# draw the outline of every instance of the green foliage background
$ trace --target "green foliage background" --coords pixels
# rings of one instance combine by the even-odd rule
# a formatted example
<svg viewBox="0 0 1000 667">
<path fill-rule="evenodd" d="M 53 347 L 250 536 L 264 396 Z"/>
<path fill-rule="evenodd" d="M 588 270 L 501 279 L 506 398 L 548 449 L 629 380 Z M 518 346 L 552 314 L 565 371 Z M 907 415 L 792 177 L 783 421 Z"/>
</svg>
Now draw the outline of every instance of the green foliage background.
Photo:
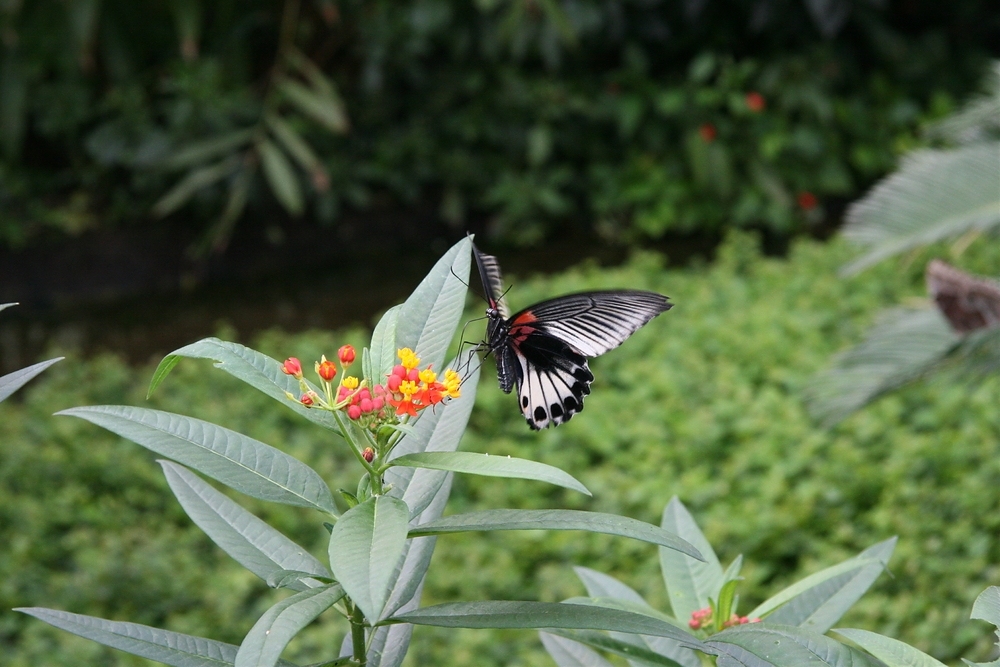
<svg viewBox="0 0 1000 667">
<path fill-rule="evenodd" d="M 185 176 L 212 162 L 218 177 L 191 195 L 171 223 L 224 237 L 233 219 L 208 232 L 228 202 L 263 224 L 281 225 L 280 207 L 332 224 L 345 209 L 431 211 L 456 226 L 489 219 L 492 231 L 516 242 L 532 242 L 555 229 L 579 226 L 633 241 L 671 232 L 750 226 L 788 235 L 822 219 L 823 209 L 801 210 L 795 197 L 806 190 L 836 208 L 893 167 L 895 156 L 914 145 L 922 121 L 941 116 L 976 86 L 1000 32 L 997 16 L 988 0 L 818 3 L 800 0 L 677 2 L 607 2 L 603 0 L 342 0 L 159 0 L 138 5 L 122 0 L 0 2 L 0 244 L 17 246 L 60 234 L 148 222 L 154 203 Z M 326 112 L 346 115 L 350 126 L 327 122 L 273 93 L 292 49 L 323 72 L 340 94 Z M 262 141 L 265 112 L 278 113 L 319 158 L 303 157 L 286 142 L 281 150 L 232 148 L 177 165 L 182 148 L 247 132 Z M 744 100 L 749 91 L 761 92 L 767 108 L 755 113 Z M 714 126 L 718 138 L 706 143 L 697 132 L 705 123 Z"/>
<path fill-rule="evenodd" d="M 513 281 L 512 307 L 576 289 L 626 285 L 661 290 L 678 305 L 593 365 L 597 379 L 583 414 L 558 429 L 536 434 L 527 430 L 512 398 L 501 394 L 487 373 L 462 449 L 532 458 L 569 470 L 594 492 L 595 499 L 529 482 L 458 477 L 448 512 L 494 507 L 563 507 L 615 512 L 655 523 L 672 494 L 684 500 L 725 562 L 745 554 L 743 599 L 751 606 L 786 584 L 895 533 L 901 537 L 890 570 L 841 623 L 894 636 L 955 665 L 960 655 L 984 660 L 993 635 L 985 625 L 966 620 L 977 593 L 1000 580 L 1000 381 L 992 379 L 972 387 L 936 380 L 887 397 L 827 433 L 809 422 L 797 390 L 834 352 L 859 339 L 878 309 L 922 293 L 923 256 L 882 265 L 847 281 L 835 275 L 851 254 L 844 244 L 796 243 L 787 260 L 760 257 L 755 237 L 738 233 L 727 240 L 714 263 L 675 271 L 654 254 L 638 254 L 623 267 L 606 269 L 586 264 L 562 275 Z M 41 605 L 192 632 L 236 643 L 278 595 L 216 549 L 181 512 L 147 451 L 78 420 L 49 416 L 62 407 L 105 403 L 142 404 L 152 365 L 134 370 L 112 355 L 84 360 L 72 355 L 0 407 L 0 606 Z M 583 565 L 618 576 L 665 609 L 655 548 L 626 540 L 580 533 L 506 533 L 440 537 L 423 603 L 449 600 L 530 599 L 553 601 L 583 593 L 569 566 Z M 330 449 L 321 432 L 209 365 L 185 361 L 148 405 L 205 418 L 251 435 L 305 459 L 336 486 L 351 486 L 359 471 L 344 451 Z M 551 665 L 533 633 L 417 629 L 407 665 Z M 94 664 L 133 665 L 141 662 L 7 611 L 0 611 L 0 649 L 11 667 Z M 312 359 L 347 342 L 362 343 L 364 331 L 266 334 L 253 343 L 273 356 Z M 318 555 L 327 536 L 308 511 L 239 500 Z M 344 630 L 329 616 L 294 641 L 286 657 L 306 663 L 338 643 Z M 970 271 L 995 275 L 1000 267 L 1000 248 L 977 243 L 959 261 Z"/>
</svg>

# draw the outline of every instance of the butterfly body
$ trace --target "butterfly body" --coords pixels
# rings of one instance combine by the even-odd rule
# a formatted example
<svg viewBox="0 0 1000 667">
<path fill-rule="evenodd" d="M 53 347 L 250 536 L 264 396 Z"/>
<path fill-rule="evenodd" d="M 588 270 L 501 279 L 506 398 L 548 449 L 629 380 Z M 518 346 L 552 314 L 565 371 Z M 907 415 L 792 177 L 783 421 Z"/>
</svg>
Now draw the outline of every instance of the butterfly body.
<svg viewBox="0 0 1000 667">
<path fill-rule="evenodd" d="M 618 346 L 645 323 L 672 306 L 666 297 L 656 293 L 637 290 L 613 290 L 576 293 L 543 301 L 510 316 L 504 300 L 501 274 L 495 257 L 481 253 L 472 247 L 489 303 L 486 313 L 488 320 L 486 350 L 496 356 L 499 387 L 507 394 L 517 387 L 520 408 L 529 426 L 536 430 L 563 423 L 580 411 L 594 378 L 586 360 Z"/>
</svg>

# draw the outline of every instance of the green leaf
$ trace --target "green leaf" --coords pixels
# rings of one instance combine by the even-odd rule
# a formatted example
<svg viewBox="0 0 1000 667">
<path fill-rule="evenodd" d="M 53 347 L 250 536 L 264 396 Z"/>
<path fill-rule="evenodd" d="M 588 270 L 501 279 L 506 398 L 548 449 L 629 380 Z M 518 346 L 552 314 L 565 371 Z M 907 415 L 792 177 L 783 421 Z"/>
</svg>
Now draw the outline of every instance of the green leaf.
<svg viewBox="0 0 1000 667">
<path fill-rule="evenodd" d="M 768 623 L 798 626 L 822 634 L 828 631 L 857 600 L 861 597 L 884 570 L 897 542 L 895 537 L 871 546 L 856 557 L 811 575 L 790 586 L 762 603 L 747 616 L 754 618 L 767 616 Z"/>
<path fill-rule="evenodd" d="M 701 665 L 702 663 L 692 649 L 680 649 L 687 653 L 688 659 L 687 663 L 681 663 L 670 657 L 657 652 L 640 644 L 627 641 L 621 638 L 627 636 L 620 633 L 612 633 L 619 636 L 611 636 L 592 631 L 568 630 L 557 630 L 552 633 L 578 643 L 597 648 L 628 658 L 631 665 L 650 665 L 666 667 L 685 667 L 685 664 Z"/>
<path fill-rule="evenodd" d="M 582 566 L 574 566 L 574 571 L 585 587 L 589 596 L 596 598 L 606 597 L 649 606 L 646 602 L 635 590 L 611 576 L 602 573 Z"/>
<path fill-rule="evenodd" d="M 227 155 L 251 141 L 255 131 L 251 128 L 231 132 L 226 134 L 183 146 L 167 157 L 159 164 L 166 169 L 183 169 L 223 155 Z"/>
<path fill-rule="evenodd" d="M 410 511 L 402 500 L 388 496 L 380 496 L 370 499 L 346 512 L 338 521 L 331 535 L 329 553 L 332 571 L 349 596 L 362 611 L 368 621 L 374 624 L 380 617 L 387 599 L 392 576 L 404 550 Z"/>
<path fill-rule="evenodd" d="M 22 369 L 13 372 L 0 377 L 0 402 L 3 401 L 28 382 L 46 369 L 64 358 L 65 357 L 58 357 L 52 359 L 37 363 Z"/>
<path fill-rule="evenodd" d="M 295 80 L 287 78 L 280 78 L 277 83 L 277 88 L 298 111 L 322 125 L 333 133 L 342 134 L 347 131 L 349 124 L 342 105 L 336 99 L 326 95 L 320 94 Z"/>
<path fill-rule="evenodd" d="M 261 163 L 265 177 L 273 193 L 288 213 L 294 216 L 300 216 L 304 206 L 303 197 L 295 171 L 281 150 L 270 141 L 262 140 L 255 145 L 261 158 Z"/>
<path fill-rule="evenodd" d="M 396 333 L 399 313 L 402 306 L 398 305 L 391 308 L 384 314 L 374 329 L 369 349 L 370 350 L 372 367 L 371 372 L 373 382 L 380 383 L 390 374 L 397 358 Z"/>
<path fill-rule="evenodd" d="M 567 473 L 553 466 L 525 459 L 497 456 L 467 452 L 424 452 L 404 455 L 392 460 L 391 465 L 457 472 L 484 476 L 525 479 L 545 482 L 591 495 L 584 485 Z"/>
<path fill-rule="evenodd" d="M 695 648 L 701 644 L 700 640 L 669 623 L 644 615 L 616 609 L 590 605 L 525 601 L 481 601 L 445 603 L 421 608 L 411 612 L 386 619 L 382 624 L 397 623 L 409 623 L 441 627 L 520 629 L 572 629 L 611 630 L 634 634 L 650 635 L 671 638 Z"/>
<path fill-rule="evenodd" d="M 332 578 L 330 571 L 307 551 L 215 489 L 185 467 L 169 461 L 159 461 L 169 485 L 188 516 L 221 548 L 243 566 L 271 585 L 271 580 L 276 574 L 292 571 L 313 574 L 326 578 Z M 297 582 L 287 582 L 286 587 L 301 590 L 319 585 L 318 581 L 300 578 Z"/>
<path fill-rule="evenodd" d="M 794 627 L 757 623 L 738 626 L 711 636 L 704 643 L 720 655 L 717 661 L 718 667 L 877 667 L 886 667 L 877 660 L 858 650 L 817 633 Z"/>
<path fill-rule="evenodd" d="M 547 632 L 539 632 L 539 636 L 544 647 L 559 667 L 612 667 L 611 663 L 594 651 L 579 642 Z"/>
<path fill-rule="evenodd" d="M 410 532 L 410 537 L 470 531 L 515 530 L 583 530 L 632 538 L 676 550 L 693 558 L 702 559 L 701 555 L 695 547 L 675 535 L 657 527 L 631 518 L 616 515 L 574 510 L 523 510 L 501 509 L 474 512 L 450 516 L 415 527 Z"/>
<path fill-rule="evenodd" d="M 159 217 L 164 217 L 177 210 L 189 201 L 196 192 L 217 182 L 231 175 L 237 168 L 239 161 L 235 156 L 231 156 L 214 165 L 193 169 L 161 198 L 153 205 L 153 213 Z"/>
<path fill-rule="evenodd" d="M 290 125 L 277 115 L 267 114 L 265 119 L 273 134 L 292 158 L 296 160 L 305 171 L 310 173 L 321 172 L 326 173 L 319 158 L 313 151 L 305 140 Z"/>
<path fill-rule="evenodd" d="M 277 449 L 241 434 L 205 421 L 166 412 L 126 406 L 91 406 L 68 409 L 55 414 L 79 417 L 124 437 L 161 455 L 175 460 L 252 497 L 275 502 L 317 509 L 336 516 L 338 512 L 330 490 L 318 474 L 305 464 Z"/>
<path fill-rule="evenodd" d="M 215 366 L 252 386 L 282 403 L 311 421 L 339 433 L 339 429 L 331 412 L 307 408 L 295 401 L 287 400 L 286 393 L 298 395 L 300 391 L 299 381 L 283 372 L 281 364 L 268 356 L 242 345 L 213 338 L 206 338 L 176 350 L 165 357 L 154 372 L 147 395 L 151 394 L 182 358 L 212 359 L 216 362 Z"/>
<path fill-rule="evenodd" d="M 949 238 L 956 237 L 972 230 L 986 231 L 1000 226 L 1000 143 L 993 141 L 982 141 L 975 144 L 951 150 L 918 150 L 907 155 L 898 170 L 878 183 L 867 195 L 848 209 L 843 233 L 845 237 L 869 249 L 867 253 L 844 268 L 843 274 L 855 273 L 893 255 Z"/>
<path fill-rule="evenodd" d="M 900 309 L 887 310 L 867 333 L 862 343 L 837 355 L 831 368 L 815 376 L 804 389 L 804 400 L 811 415 L 826 426 L 835 424 L 882 395 L 922 376 L 947 357 L 961 340 L 937 309 Z"/>
<path fill-rule="evenodd" d="M 898 640 L 883 636 L 876 633 L 858 629 L 837 629 L 832 631 L 849 640 L 877 658 L 890 667 L 946 667 L 943 663 L 907 644 Z"/>
<path fill-rule="evenodd" d="M 468 281 L 471 256 L 471 242 L 469 238 L 463 238 L 444 254 L 400 308 L 396 333 L 396 346 L 413 349 L 422 360 L 422 365 L 431 364 L 436 368 L 440 368 L 463 312 Z"/>
<path fill-rule="evenodd" d="M 970 618 L 976 620 L 983 620 L 997 626 L 996 634 L 1000 638 L 1000 587 L 992 586 L 982 592 L 975 601 Z M 988 663 L 973 663 L 967 660 L 962 660 L 971 667 L 1000 667 L 1000 658 Z"/>
<path fill-rule="evenodd" d="M 271 667 L 277 663 L 281 653 L 294 636 L 318 616 L 344 597 L 344 590 L 338 585 L 330 585 L 301 592 L 281 601 L 270 608 L 257 622 L 243 640 L 235 659 L 234 667 Z"/>
<path fill-rule="evenodd" d="M 326 584 L 335 583 L 331 575 L 327 576 L 322 576 L 298 570 L 288 570 L 282 569 L 274 572 L 267 577 L 265 581 L 270 588 L 290 588 L 294 590 L 304 590 L 305 588 L 316 587 L 312 583 Z M 302 586 L 298 585 L 305 580 L 315 580 Z"/>
<path fill-rule="evenodd" d="M 233 665 L 239 647 L 209 639 L 187 635 L 133 623 L 113 621 L 56 610 L 35 607 L 31 608 L 18 608 L 14 610 L 37 618 L 53 626 L 110 647 L 152 660 L 177 667 L 219 667 Z M 292 663 L 280 660 L 279 665 L 294 667 Z"/>
<path fill-rule="evenodd" d="M 668 591 L 670 603 L 677 620 L 686 621 L 694 611 L 708 607 L 710 598 L 716 598 L 723 582 L 723 570 L 713 549 L 682 502 L 675 495 L 664 509 L 661 525 L 665 530 L 673 532 L 695 547 L 703 557 L 699 562 L 686 558 L 672 550 L 659 549 L 661 572 Z"/>
<path fill-rule="evenodd" d="M 723 624 L 731 617 L 734 612 L 733 607 L 735 596 L 735 591 L 739 581 L 738 579 L 729 579 L 721 588 L 718 599 L 716 603 L 716 610 L 715 619 L 716 631 L 720 631 L 723 627 Z"/>
</svg>

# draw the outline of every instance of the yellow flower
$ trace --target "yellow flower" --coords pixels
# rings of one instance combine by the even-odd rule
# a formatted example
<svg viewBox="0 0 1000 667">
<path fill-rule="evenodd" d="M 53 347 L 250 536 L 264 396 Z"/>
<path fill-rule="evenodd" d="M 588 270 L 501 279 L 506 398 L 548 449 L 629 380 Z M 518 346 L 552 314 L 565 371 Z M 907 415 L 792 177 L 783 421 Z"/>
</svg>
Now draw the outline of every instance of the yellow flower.
<svg viewBox="0 0 1000 667">
<path fill-rule="evenodd" d="M 458 373 L 452 369 L 448 369 L 445 373 L 445 380 L 444 382 L 445 390 L 444 394 L 451 398 L 456 398 L 460 397 L 460 393 L 461 379 Z"/>
<path fill-rule="evenodd" d="M 398 355 L 401 361 L 401 364 L 408 370 L 413 370 L 419 365 L 420 360 L 410 348 L 403 348 L 398 350 Z"/>
<path fill-rule="evenodd" d="M 404 395 L 404 400 L 408 400 L 417 390 L 417 386 L 415 382 L 411 381 L 403 381 L 399 387 L 399 392 Z"/>
<path fill-rule="evenodd" d="M 342 385 L 347 388 L 352 390 L 357 388 L 359 385 L 359 378 L 352 376 L 346 376 L 342 381 Z"/>
<path fill-rule="evenodd" d="M 419 379 L 426 384 L 434 383 L 437 379 L 437 374 L 429 369 L 422 370 L 419 374 Z"/>
</svg>

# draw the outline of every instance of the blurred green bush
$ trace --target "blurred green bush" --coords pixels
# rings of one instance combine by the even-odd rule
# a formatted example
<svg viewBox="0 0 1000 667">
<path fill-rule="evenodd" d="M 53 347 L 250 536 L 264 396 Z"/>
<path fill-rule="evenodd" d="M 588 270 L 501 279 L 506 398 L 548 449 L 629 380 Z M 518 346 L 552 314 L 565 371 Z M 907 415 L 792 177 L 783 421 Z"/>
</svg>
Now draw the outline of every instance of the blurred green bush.
<svg viewBox="0 0 1000 667">
<path fill-rule="evenodd" d="M 913 145 L 921 122 L 944 114 L 977 83 L 1000 30 L 992 4 L 983 0 L 906 3 L 706 0 L 670 3 L 591 0 L 481 0 L 477 2 L 357 0 L 167 0 L 139 5 L 121 0 L 0 2 L 0 244 L 25 244 L 53 227 L 64 233 L 142 221 L 180 209 L 177 219 L 222 244 L 243 211 L 270 223 L 279 208 L 330 223 L 345 209 L 431 208 L 455 226 L 488 218 L 493 232 L 516 242 L 531 242 L 560 228 L 592 227 L 608 237 L 638 240 L 670 232 L 750 226 L 787 234 L 823 219 L 891 168 L 898 154 Z"/>
<path fill-rule="evenodd" d="M 752 235 L 734 234 L 726 241 L 713 265 L 664 270 L 662 257 L 640 253 L 622 268 L 581 267 L 558 276 L 513 281 L 512 308 L 570 290 L 624 285 L 660 290 L 678 305 L 619 348 L 594 362 L 595 386 L 584 412 L 565 426 L 538 434 L 526 430 L 513 398 L 500 393 L 488 372 L 462 449 L 534 458 L 569 470 L 594 492 L 594 500 L 528 482 L 459 477 L 448 512 L 495 507 L 574 507 L 619 513 L 656 523 L 663 504 L 676 493 L 689 508 L 724 561 L 745 553 L 745 604 L 893 534 L 901 536 L 890 570 L 842 623 L 888 634 L 956 665 L 958 654 L 986 659 L 991 630 L 966 619 L 979 591 L 1000 580 L 1000 383 L 995 377 L 972 387 L 934 380 L 888 396 L 826 432 L 810 421 L 798 397 L 799 388 L 837 350 L 857 341 L 879 309 L 922 292 L 922 261 L 890 261 L 846 281 L 835 274 L 852 252 L 845 244 L 795 243 L 787 260 L 763 258 Z M 111 355 L 83 361 L 72 356 L 0 407 L 0 646 L 10 666 L 95 664 L 130 665 L 141 662 L 4 610 L 23 605 L 41 605 L 201 634 L 236 643 L 277 595 L 212 546 L 173 500 L 150 453 L 80 421 L 49 416 L 59 408 L 100 403 L 141 404 L 191 414 L 243 432 L 302 457 L 338 487 L 356 476 L 355 463 L 323 441 L 324 434 L 206 363 L 182 362 L 149 404 L 143 400 L 152 366 L 133 370 Z M 604 536 L 528 532 L 441 537 L 430 569 L 424 604 L 456 599 L 561 599 L 582 593 L 569 565 L 584 565 L 612 575 L 634 587 L 656 606 L 665 607 L 664 590 L 647 590 L 658 569 L 655 547 Z M 552 665 L 532 632 L 451 631 L 417 628 L 407 665 Z M 273 356 L 312 359 L 346 342 L 363 343 L 362 332 L 287 334 L 271 332 L 253 344 Z M 325 539 L 304 511 L 238 498 L 301 544 L 320 547 Z M 341 638 L 321 620 L 292 644 L 286 657 L 304 663 Z M 981 243 L 962 256 L 962 267 L 978 273 L 1000 273 L 1000 247 Z"/>
</svg>

